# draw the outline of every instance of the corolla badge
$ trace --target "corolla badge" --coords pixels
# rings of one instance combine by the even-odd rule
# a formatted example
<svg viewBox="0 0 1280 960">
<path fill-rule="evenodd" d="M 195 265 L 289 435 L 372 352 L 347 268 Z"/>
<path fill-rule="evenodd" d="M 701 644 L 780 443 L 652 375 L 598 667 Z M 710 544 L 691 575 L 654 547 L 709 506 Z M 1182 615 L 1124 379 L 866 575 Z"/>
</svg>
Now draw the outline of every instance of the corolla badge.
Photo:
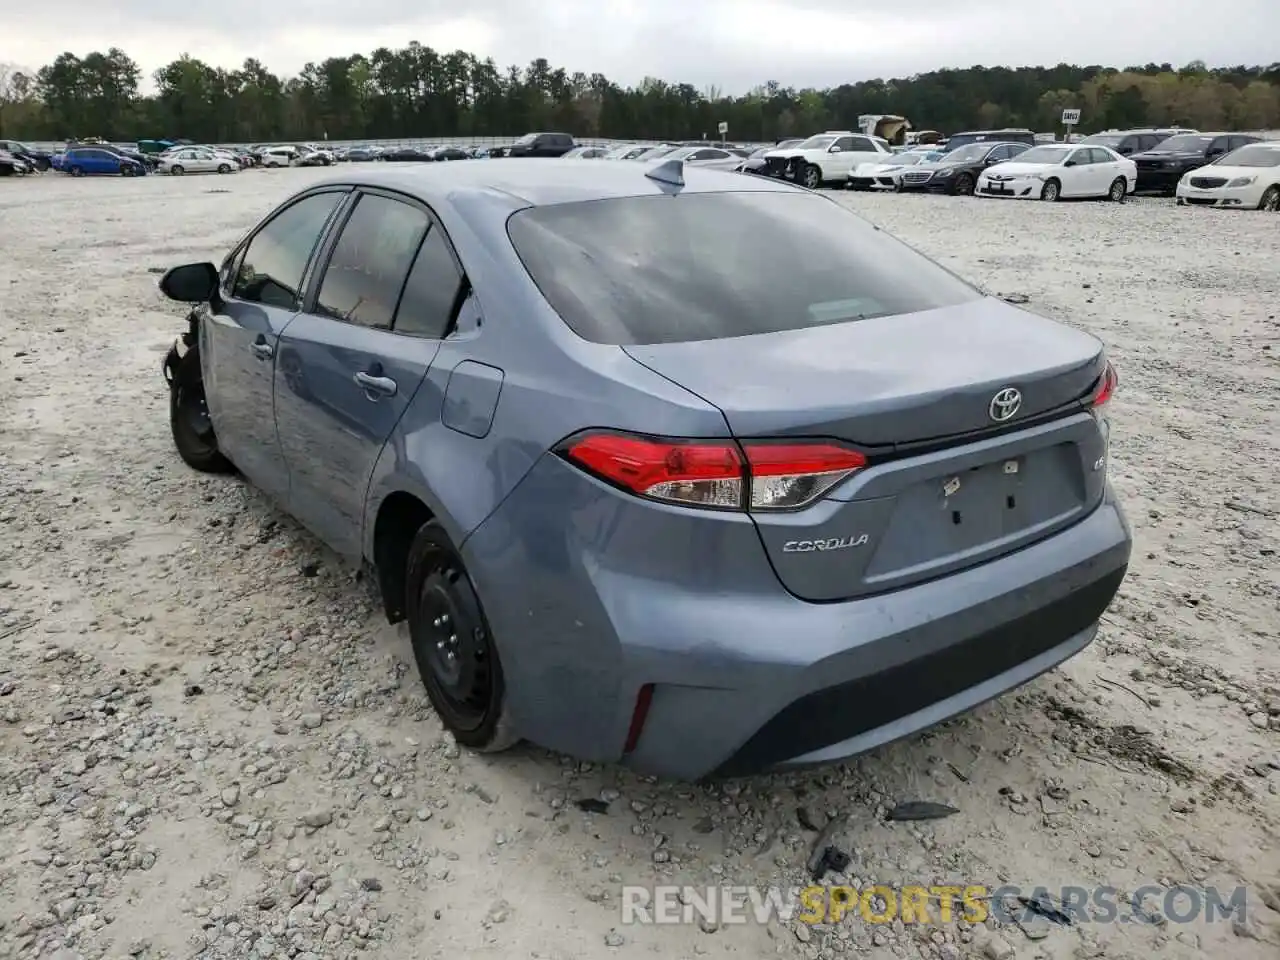
<svg viewBox="0 0 1280 960">
<path fill-rule="evenodd" d="M 783 552 L 791 553 L 800 552 L 822 552 L 846 549 L 866 545 L 869 541 L 869 537 L 866 533 L 854 536 L 813 540 L 799 540 L 787 541 L 783 546 Z"/>
<path fill-rule="evenodd" d="M 989 413 L 990 419 L 996 422 L 1005 422 L 1012 418 L 1020 409 L 1022 402 L 1022 395 L 1018 389 L 1011 387 L 1007 387 L 1002 389 L 994 395 L 989 404 Z"/>
</svg>

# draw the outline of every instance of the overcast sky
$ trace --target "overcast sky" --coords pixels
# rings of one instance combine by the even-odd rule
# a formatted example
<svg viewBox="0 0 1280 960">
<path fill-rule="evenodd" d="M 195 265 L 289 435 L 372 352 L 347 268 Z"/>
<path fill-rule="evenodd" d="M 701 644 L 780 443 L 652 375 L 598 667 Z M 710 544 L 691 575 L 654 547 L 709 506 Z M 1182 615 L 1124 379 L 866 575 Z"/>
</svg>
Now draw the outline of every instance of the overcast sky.
<svg viewBox="0 0 1280 960">
<path fill-rule="evenodd" d="M 1280 56 L 1280 0 L 937 0 L 485 0 L 215 0 L 209 3 L 186 0 L 59 0 L 50 3 L 16 0 L 0 32 L 0 61 L 36 69 L 67 49 L 79 55 L 119 45 L 139 63 L 146 75 L 184 52 L 229 69 L 253 55 L 278 73 L 293 74 L 306 62 L 415 41 L 439 50 L 463 49 L 506 65 L 542 57 L 570 71 L 600 72 L 623 84 L 638 83 L 645 75 L 738 93 L 772 79 L 786 85 L 824 87 L 863 79 L 909 75 L 948 66 L 990 65 L 1184 63 L 1200 58 L 1211 65 L 1268 63 Z"/>
</svg>

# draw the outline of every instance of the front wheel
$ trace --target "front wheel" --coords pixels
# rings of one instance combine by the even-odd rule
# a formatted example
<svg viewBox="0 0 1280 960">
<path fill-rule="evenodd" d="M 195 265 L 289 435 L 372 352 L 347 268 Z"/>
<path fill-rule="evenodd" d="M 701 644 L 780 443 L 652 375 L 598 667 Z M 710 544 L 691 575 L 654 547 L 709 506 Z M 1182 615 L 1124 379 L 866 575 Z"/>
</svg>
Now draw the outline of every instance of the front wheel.
<svg viewBox="0 0 1280 960">
<path fill-rule="evenodd" d="M 70 175 L 74 177 L 80 177 L 84 175 L 84 171 L 79 165 L 74 165 L 69 168 Z"/>
<path fill-rule="evenodd" d="M 191 350 L 175 363 L 171 364 L 172 378 L 170 385 L 170 419 L 172 436 L 179 455 L 187 465 L 198 471 L 206 473 L 229 473 L 234 471 L 234 466 L 219 450 L 206 400 L 198 350 Z"/>
<path fill-rule="evenodd" d="M 180 176 L 185 173 L 185 168 L 179 164 L 175 164 L 170 169 L 171 175 Z"/>
<path fill-rule="evenodd" d="M 134 175 L 134 168 L 129 165 L 122 165 L 120 172 L 122 176 L 126 177 L 130 177 Z"/>
<path fill-rule="evenodd" d="M 1048 202 L 1055 202 L 1059 200 L 1061 188 L 1060 183 L 1055 179 L 1050 179 L 1044 184 L 1040 193 L 1040 200 Z"/>
<path fill-rule="evenodd" d="M 1108 192 L 1108 199 L 1113 202 L 1124 202 L 1127 192 L 1127 181 L 1122 177 L 1117 177 L 1112 183 Z"/>
<path fill-rule="evenodd" d="M 405 582 L 406 618 L 418 672 L 437 715 L 459 744 L 480 752 L 498 752 L 519 740 L 511 731 L 506 715 L 504 678 L 497 651 L 480 600 L 460 556 L 440 524 L 432 520 L 419 528 L 408 554 Z"/>
<path fill-rule="evenodd" d="M 954 182 L 953 189 L 955 195 L 970 196 L 974 194 L 975 186 L 975 181 L 971 174 L 965 173 L 961 173 L 956 178 Z"/>
<path fill-rule="evenodd" d="M 810 164 L 805 167 L 803 174 L 803 184 L 807 189 L 816 190 L 821 187 L 823 180 L 823 175 L 821 170 L 817 165 Z"/>
<path fill-rule="evenodd" d="M 1280 212 L 1280 185 L 1272 185 L 1264 193 L 1259 202 L 1258 210 L 1266 212 Z"/>
<path fill-rule="evenodd" d="M 231 167 L 227 164 L 220 164 L 216 171 L 220 174 L 229 174 L 231 171 Z"/>
</svg>

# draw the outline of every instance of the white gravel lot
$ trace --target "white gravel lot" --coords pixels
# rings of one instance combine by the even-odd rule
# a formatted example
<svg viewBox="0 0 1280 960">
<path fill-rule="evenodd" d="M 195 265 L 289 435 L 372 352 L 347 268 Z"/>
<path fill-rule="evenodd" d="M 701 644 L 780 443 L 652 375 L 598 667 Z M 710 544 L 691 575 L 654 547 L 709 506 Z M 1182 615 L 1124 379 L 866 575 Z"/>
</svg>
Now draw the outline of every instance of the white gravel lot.
<svg viewBox="0 0 1280 960">
<path fill-rule="evenodd" d="M 1280 220 L 1270 215 L 1177 208 L 1169 201 L 1057 204 L 843 193 L 840 200 L 992 291 L 1099 334 L 1121 372 L 1114 412 L 1113 473 L 1136 530 L 1135 562 L 1097 642 L 1073 662 L 970 716 L 837 769 L 705 788 L 659 783 L 524 747 L 497 758 L 473 757 L 447 742 L 420 689 L 404 632 L 386 625 L 351 572 L 239 479 L 195 476 L 172 451 L 160 362 L 184 315 L 156 292 L 157 270 L 181 262 L 216 258 L 274 202 L 326 172 L 296 170 L 207 177 L 75 181 L 55 174 L 0 183 L 0 957 L 126 958 L 410 957 L 577 958 L 714 955 L 897 958 L 1274 958 L 1280 938 L 1280 417 Z M 1139 886 L 1151 883 L 1249 889 L 1244 922 L 1051 925 L 1051 929 L 881 925 L 622 926 L 618 901 L 621 883 L 801 884 L 816 825 L 837 814 L 849 819 L 834 841 L 852 857 L 849 882 Z M 885 822 L 885 809 L 909 799 L 950 803 L 959 813 L 922 824 Z M 609 800 L 607 814 L 579 810 L 582 798 Z"/>
</svg>

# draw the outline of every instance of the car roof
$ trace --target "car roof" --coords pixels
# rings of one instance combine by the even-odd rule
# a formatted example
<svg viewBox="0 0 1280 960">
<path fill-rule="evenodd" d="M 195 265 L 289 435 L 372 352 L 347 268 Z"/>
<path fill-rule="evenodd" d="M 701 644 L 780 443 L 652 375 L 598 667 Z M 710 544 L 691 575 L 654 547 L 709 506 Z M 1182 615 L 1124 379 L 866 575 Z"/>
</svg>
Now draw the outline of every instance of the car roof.
<svg viewBox="0 0 1280 960">
<path fill-rule="evenodd" d="M 460 194 L 499 194 L 535 206 L 640 196 L 655 196 L 671 192 L 671 186 L 646 177 L 644 173 L 661 165 L 664 161 L 620 165 L 606 164 L 585 168 L 561 165 L 535 158 L 507 158 L 496 164 L 440 164 L 408 169 L 353 171 L 328 183 L 380 187 L 412 196 L 431 206 L 451 202 Z M 753 192 L 792 192 L 801 189 L 779 181 L 741 176 L 736 173 L 684 166 L 682 193 Z"/>
</svg>

